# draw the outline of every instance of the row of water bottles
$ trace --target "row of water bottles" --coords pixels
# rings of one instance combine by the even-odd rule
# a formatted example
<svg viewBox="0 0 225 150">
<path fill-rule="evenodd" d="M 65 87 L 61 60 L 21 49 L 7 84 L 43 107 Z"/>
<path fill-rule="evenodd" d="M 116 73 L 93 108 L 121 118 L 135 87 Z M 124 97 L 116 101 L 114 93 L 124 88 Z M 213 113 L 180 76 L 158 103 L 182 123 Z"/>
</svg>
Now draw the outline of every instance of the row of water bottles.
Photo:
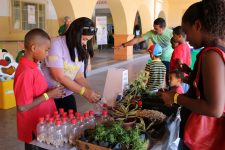
<svg viewBox="0 0 225 150">
<path fill-rule="evenodd" d="M 85 112 L 82 116 L 81 113 L 77 112 L 74 113 L 72 109 L 68 111 L 68 115 L 61 107 L 58 114 L 58 111 L 54 112 L 54 114 L 51 118 L 49 114 L 48 114 L 44 117 L 39 119 L 39 123 L 37 125 L 37 140 L 40 142 L 45 142 L 46 144 L 50 144 L 58 148 L 59 147 L 63 147 L 64 143 L 68 143 L 72 145 L 75 145 L 76 140 L 80 138 L 84 133 L 85 129 L 94 129 L 96 125 L 97 121 L 95 116 L 95 112 L 93 111 Z M 98 123 L 104 123 L 108 121 L 109 120 L 108 115 L 108 111 L 106 110 L 102 110 L 102 114 L 100 118 L 100 122 L 98 119 Z"/>
</svg>

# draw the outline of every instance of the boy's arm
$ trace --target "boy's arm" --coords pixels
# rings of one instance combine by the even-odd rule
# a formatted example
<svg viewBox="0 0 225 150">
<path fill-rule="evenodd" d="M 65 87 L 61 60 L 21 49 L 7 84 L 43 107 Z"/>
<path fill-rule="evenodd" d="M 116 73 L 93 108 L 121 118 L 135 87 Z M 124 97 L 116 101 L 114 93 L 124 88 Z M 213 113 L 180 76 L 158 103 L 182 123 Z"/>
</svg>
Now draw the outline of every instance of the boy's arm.
<svg viewBox="0 0 225 150">
<path fill-rule="evenodd" d="M 23 112 L 27 111 L 37 106 L 43 102 L 46 101 L 45 97 L 42 95 L 38 97 L 32 100 L 34 101 L 30 104 L 22 105 L 18 105 L 17 108 L 18 111 Z"/>
<path fill-rule="evenodd" d="M 62 86 L 52 89 L 45 93 L 40 96 L 37 97 L 32 100 L 32 103 L 28 104 L 21 105 L 17 105 L 17 110 L 21 112 L 24 112 L 30 110 L 44 102 L 50 99 L 50 98 L 54 98 L 63 96 L 64 92 L 64 88 L 65 87 Z M 46 95 L 44 97 L 44 94 L 48 94 Z"/>
</svg>

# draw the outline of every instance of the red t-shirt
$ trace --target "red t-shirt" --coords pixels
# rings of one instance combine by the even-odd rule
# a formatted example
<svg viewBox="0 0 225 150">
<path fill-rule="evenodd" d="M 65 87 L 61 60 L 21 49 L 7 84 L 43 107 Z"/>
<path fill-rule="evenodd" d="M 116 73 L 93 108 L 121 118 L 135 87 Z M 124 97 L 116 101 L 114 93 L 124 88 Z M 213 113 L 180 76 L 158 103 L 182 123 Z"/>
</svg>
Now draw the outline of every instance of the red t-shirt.
<svg viewBox="0 0 225 150">
<path fill-rule="evenodd" d="M 176 65 L 176 59 L 180 59 L 182 63 L 186 64 L 186 65 L 190 66 L 191 62 L 191 54 L 189 45 L 185 42 L 186 43 L 181 44 L 176 47 L 175 48 L 172 55 L 170 63 L 170 69 L 171 71 L 176 69 L 177 68 Z"/>
<path fill-rule="evenodd" d="M 44 93 L 45 93 L 48 87 L 48 85 L 42 73 L 38 67 L 38 65 L 34 62 L 24 57 L 22 57 L 19 62 L 19 64 L 15 74 L 14 85 L 14 91 L 17 105 L 25 105 L 30 104 L 32 103 L 34 98 L 40 96 Z M 49 100 L 44 102 L 32 109 L 24 112 L 17 111 L 17 123 L 18 139 L 27 143 L 31 142 L 32 140 L 32 133 L 33 131 L 36 135 L 36 126 L 40 117 L 42 117 L 46 114 L 52 114 L 56 109 L 53 99 L 49 99 Z"/>
</svg>

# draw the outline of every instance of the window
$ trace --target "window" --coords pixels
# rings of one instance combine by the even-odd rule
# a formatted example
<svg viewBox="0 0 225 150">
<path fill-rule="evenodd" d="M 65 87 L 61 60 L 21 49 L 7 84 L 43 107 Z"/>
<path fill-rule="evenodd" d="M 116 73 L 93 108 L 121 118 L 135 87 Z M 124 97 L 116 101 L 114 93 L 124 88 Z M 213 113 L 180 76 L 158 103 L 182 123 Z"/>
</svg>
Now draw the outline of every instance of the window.
<svg viewBox="0 0 225 150">
<path fill-rule="evenodd" d="M 45 22 L 46 24 L 45 17 L 45 4 L 42 4 L 30 2 L 19 0 L 12 0 L 12 23 L 13 29 L 24 30 L 29 30 L 35 28 L 40 28 L 45 29 Z"/>
</svg>

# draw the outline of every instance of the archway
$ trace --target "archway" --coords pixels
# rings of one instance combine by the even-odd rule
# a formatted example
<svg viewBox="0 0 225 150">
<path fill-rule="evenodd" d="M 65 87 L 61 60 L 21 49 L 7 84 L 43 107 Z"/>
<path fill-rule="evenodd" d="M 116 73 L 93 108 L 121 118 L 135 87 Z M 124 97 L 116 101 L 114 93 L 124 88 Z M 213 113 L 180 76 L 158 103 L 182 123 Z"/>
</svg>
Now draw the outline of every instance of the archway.
<svg viewBox="0 0 225 150">
<path fill-rule="evenodd" d="M 158 17 L 161 18 L 165 19 L 166 21 L 166 16 L 164 11 L 160 11 Z"/>
</svg>

